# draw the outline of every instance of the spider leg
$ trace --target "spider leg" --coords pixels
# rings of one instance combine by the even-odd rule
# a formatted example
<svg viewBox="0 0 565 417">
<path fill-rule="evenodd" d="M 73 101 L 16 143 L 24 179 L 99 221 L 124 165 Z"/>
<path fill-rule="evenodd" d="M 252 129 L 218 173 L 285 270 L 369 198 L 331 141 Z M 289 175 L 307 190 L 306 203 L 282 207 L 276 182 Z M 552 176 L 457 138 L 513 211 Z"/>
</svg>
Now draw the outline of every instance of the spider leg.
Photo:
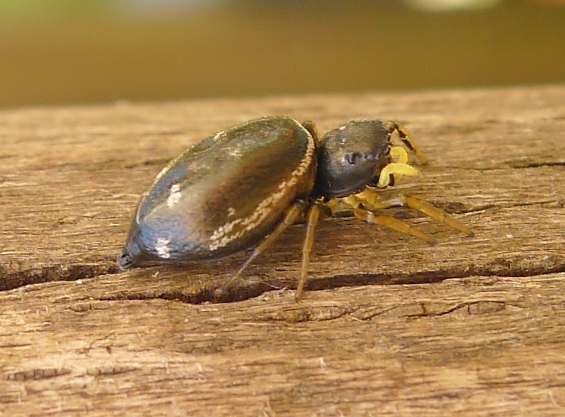
<svg viewBox="0 0 565 417">
<path fill-rule="evenodd" d="M 456 229 L 467 235 L 472 235 L 473 233 L 471 229 L 449 215 L 444 211 L 435 207 L 424 200 L 411 196 L 406 196 L 400 195 L 398 198 L 402 204 L 415 209 L 427 215 L 432 218 L 441 222 L 454 229 Z"/>
<path fill-rule="evenodd" d="M 324 216 L 321 212 L 320 202 L 314 202 L 309 208 L 307 214 L 307 224 L 305 237 L 302 252 L 301 273 L 295 296 L 295 300 L 298 301 L 301 299 L 307 276 L 308 269 L 311 250 L 314 242 L 315 229 L 321 215 Z"/>
<path fill-rule="evenodd" d="M 427 159 L 419 148 L 415 144 L 411 138 L 408 132 L 403 125 L 397 122 L 389 120 L 383 123 L 390 133 L 397 131 L 399 135 L 400 140 L 406 145 L 406 147 L 415 153 L 419 161 L 423 164 L 427 164 Z"/>
<path fill-rule="evenodd" d="M 472 235 L 472 230 L 442 210 L 437 208 L 425 201 L 416 197 L 410 196 L 399 195 L 394 198 L 385 200 L 381 200 L 375 190 L 368 188 L 364 190 L 355 197 L 372 210 L 403 206 L 409 207 L 417 210 L 436 220 L 440 221 L 450 227 L 460 231 L 467 235 Z"/>
<path fill-rule="evenodd" d="M 344 198 L 346 203 L 352 206 L 355 217 L 370 224 L 385 226 L 392 229 L 421 239 L 430 243 L 435 241 L 432 236 L 414 227 L 403 221 L 387 215 L 378 215 L 369 210 L 361 207 L 361 200 L 356 197 L 358 196 L 351 196 Z"/>
<path fill-rule="evenodd" d="M 243 272 L 257 257 L 268 249 L 278 238 L 284 230 L 294 223 L 296 219 L 304 210 L 305 202 L 299 200 L 293 203 L 285 212 L 283 219 L 270 234 L 265 237 L 254 249 L 250 256 L 239 269 L 222 287 L 222 291 L 226 291 L 240 277 Z"/>
<path fill-rule="evenodd" d="M 313 138 L 315 142 L 315 143 L 317 147 L 320 141 L 319 134 L 316 126 L 314 122 L 310 120 L 307 120 L 301 123 L 304 128 L 310 133 Z"/>
</svg>

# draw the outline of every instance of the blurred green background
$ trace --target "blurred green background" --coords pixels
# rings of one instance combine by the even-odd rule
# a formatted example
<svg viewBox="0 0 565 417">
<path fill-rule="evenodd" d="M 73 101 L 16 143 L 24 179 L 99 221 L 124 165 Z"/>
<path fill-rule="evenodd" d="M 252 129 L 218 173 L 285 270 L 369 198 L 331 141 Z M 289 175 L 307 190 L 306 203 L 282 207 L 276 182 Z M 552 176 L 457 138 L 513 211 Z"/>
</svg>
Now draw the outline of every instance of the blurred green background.
<svg viewBox="0 0 565 417">
<path fill-rule="evenodd" d="M 429 0 L 207 0 L 0 0 L 0 107 L 36 105 L 105 102 L 120 100 L 164 100 L 185 98 L 396 90 L 554 83 L 565 82 L 565 5 L 563 1 Z"/>
</svg>

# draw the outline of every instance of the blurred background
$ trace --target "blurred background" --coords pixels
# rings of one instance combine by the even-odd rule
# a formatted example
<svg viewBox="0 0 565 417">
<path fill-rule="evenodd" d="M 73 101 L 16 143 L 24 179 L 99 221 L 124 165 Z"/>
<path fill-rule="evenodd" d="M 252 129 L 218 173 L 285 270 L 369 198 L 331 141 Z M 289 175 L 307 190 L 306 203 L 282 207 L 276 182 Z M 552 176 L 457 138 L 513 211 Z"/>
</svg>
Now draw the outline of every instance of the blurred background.
<svg viewBox="0 0 565 417">
<path fill-rule="evenodd" d="M 0 0 L 0 107 L 107 102 L 119 100 L 172 100 L 188 98 L 369 91 L 378 91 L 552 83 L 563 83 L 565 79 L 565 2 L 557 0 L 504 1 L 500 0 Z"/>
</svg>

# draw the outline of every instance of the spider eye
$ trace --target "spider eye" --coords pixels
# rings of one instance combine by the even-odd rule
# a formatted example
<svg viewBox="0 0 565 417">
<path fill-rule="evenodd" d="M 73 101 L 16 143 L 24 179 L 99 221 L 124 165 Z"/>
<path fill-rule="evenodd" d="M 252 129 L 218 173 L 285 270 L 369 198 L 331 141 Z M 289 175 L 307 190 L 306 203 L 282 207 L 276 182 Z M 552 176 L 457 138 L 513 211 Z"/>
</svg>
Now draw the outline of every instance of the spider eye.
<svg viewBox="0 0 565 417">
<path fill-rule="evenodd" d="M 353 152 L 345 155 L 345 159 L 349 164 L 354 165 L 362 156 L 363 155 L 359 152 Z"/>
</svg>

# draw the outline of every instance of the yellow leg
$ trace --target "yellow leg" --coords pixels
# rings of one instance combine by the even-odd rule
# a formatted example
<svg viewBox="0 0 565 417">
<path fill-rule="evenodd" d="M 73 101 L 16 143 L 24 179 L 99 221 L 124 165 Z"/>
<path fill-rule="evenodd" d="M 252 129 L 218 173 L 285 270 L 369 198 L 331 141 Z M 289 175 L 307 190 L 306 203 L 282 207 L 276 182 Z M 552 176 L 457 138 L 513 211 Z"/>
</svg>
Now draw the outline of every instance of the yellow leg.
<svg viewBox="0 0 565 417">
<path fill-rule="evenodd" d="M 379 200 L 375 192 L 368 193 L 371 190 L 366 190 L 356 195 L 353 195 L 343 198 L 344 202 L 353 208 L 354 214 L 357 218 L 370 224 L 373 224 L 385 226 L 397 231 L 414 236 L 428 242 L 433 242 L 434 240 L 432 236 L 415 228 L 404 222 L 387 215 L 377 215 L 371 211 L 361 207 L 361 204 L 370 205 L 372 209 L 385 208 Z M 379 207 L 373 207 L 373 205 L 367 203 L 366 197 L 372 197 L 372 201 Z"/>
<path fill-rule="evenodd" d="M 302 254 L 301 274 L 299 283 L 298 284 L 294 300 L 299 301 L 302 296 L 305 283 L 307 277 L 310 255 L 314 240 L 315 229 L 319 219 L 321 210 L 318 204 L 314 203 L 310 208 L 307 215 L 307 226 L 306 233 L 303 245 Z"/>
<path fill-rule="evenodd" d="M 372 212 L 358 207 L 354 209 L 354 215 L 359 219 L 365 221 L 370 224 L 381 225 L 393 229 L 402 233 L 408 234 L 421 239 L 430 243 L 434 243 L 434 238 L 430 235 L 416 228 L 415 228 L 404 222 L 387 215 L 376 215 Z"/>
<path fill-rule="evenodd" d="M 355 195 L 356 199 L 361 203 L 362 203 L 368 208 L 372 210 L 386 209 L 392 207 L 396 207 L 402 204 L 389 204 L 389 202 L 383 203 L 379 196 L 377 191 L 373 189 L 369 188 L 365 188 L 364 190 L 359 193 Z"/>
<path fill-rule="evenodd" d="M 385 200 L 381 200 L 375 190 L 368 188 L 356 195 L 356 199 L 360 201 L 372 210 L 385 209 L 393 207 L 406 206 L 417 210 L 436 220 L 441 222 L 468 235 L 472 235 L 471 229 L 461 223 L 443 211 L 435 207 L 429 203 L 416 197 L 400 195 L 395 198 Z"/>
<path fill-rule="evenodd" d="M 419 161 L 423 164 L 427 164 L 427 159 L 418 147 L 414 143 L 405 127 L 399 123 L 392 121 L 388 121 L 384 123 L 386 127 L 390 133 L 397 131 L 400 139 L 409 149 L 415 153 Z"/>
<path fill-rule="evenodd" d="M 257 245 L 251 255 L 234 275 L 222 286 L 222 290 L 225 291 L 240 277 L 242 273 L 257 257 L 268 249 L 278 238 L 282 232 L 295 222 L 296 219 L 304 209 L 305 202 L 297 201 L 290 206 L 285 213 L 285 216 L 282 222 L 278 224 L 276 228 Z"/>
<path fill-rule="evenodd" d="M 429 203 L 416 197 L 408 196 L 400 196 L 400 200 L 407 206 L 416 209 L 434 219 L 462 232 L 467 235 L 472 235 L 471 229 L 461 223 L 442 210 L 435 207 Z"/>
</svg>

